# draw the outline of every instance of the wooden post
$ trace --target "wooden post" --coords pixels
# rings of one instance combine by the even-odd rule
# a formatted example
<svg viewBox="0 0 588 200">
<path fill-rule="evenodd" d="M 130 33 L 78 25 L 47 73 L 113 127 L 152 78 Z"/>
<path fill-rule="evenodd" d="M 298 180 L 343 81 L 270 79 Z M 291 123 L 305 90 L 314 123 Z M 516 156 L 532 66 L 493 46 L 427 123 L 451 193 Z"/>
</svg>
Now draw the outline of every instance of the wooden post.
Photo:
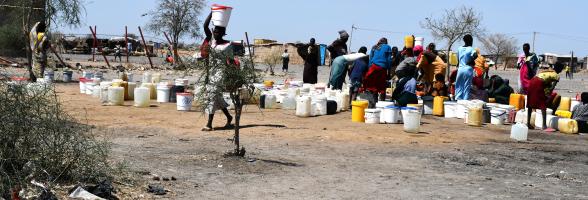
<svg viewBox="0 0 588 200">
<path fill-rule="evenodd" d="M 128 46 L 128 28 L 129 27 L 125 26 L 125 45 L 127 50 L 126 53 L 126 62 L 129 63 L 129 56 L 130 52 Z"/>
<path fill-rule="evenodd" d="M 95 41 L 97 41 L 97 35 L 95 29 L 93 30 L 91 26 L 90 25 L 90 29 L 92 33 L 94 40 Z M 109 68 L 111 67 L 109 63 L 108 59 L 105 54 L 102 53 L 102 55 L 106 63 Z M 98 49 L 97 50 L 98 52 Z"/>
<path fill-rule="evenodd" d="M 246 31 L 245 33 L 247 44 L 247 46 L 249 51 L 251 62 L 254 62 L 253 58 L 253 54 L 254 54 L 251 50 L 251 48 L 248 37 L 248 33 Z"/>
<path fill-rule="evenodd" d="M 146 55 L 149 61 L 151 69 L 153 69 L 153 65 L 150 55 L 149 57 L 149 53 L 146 42 L 144 38 L 144 37 L 141 27 L 139 26 L 138 28 L 142 39 Z"/>
<path fill-rule="evenodd" d="M 93 42 L 93 46 L 91 51 L 92 53 L 92 60 L 93 62 L 97 61 L 95 59 L 95 50 L 97 46 L 97 41 L 96 37 L 94 37 Z M 94 26 L 94 31 L 91 32 L 97 31 L 96 30 L 96 26 Z M 92 28 L 90 25 L 90 30 L 92 30 Z"/>
</svg>

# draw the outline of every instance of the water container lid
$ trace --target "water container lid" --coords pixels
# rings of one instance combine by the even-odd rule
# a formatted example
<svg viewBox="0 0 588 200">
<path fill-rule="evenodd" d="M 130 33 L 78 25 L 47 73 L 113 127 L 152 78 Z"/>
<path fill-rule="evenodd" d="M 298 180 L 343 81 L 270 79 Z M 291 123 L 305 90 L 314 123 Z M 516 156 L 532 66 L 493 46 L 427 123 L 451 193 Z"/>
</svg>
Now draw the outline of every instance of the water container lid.
<svg viewBox="0 0 588 200">
<path fill-rule="evenodd" d="M 416 108 L 412 107 L 401 107 L 401 110 L 418 110 Z"/>
<path fill-rule="evenodd" d="M 190 93 L 177 93 L 178 96 L 189 96 L 193 94 Z"/>
<path fill-rule="evenodd" d="M 221 5 L 217 4 L 213 4 L 212 6 L 212 10 L 221 10 L 232 9 L 232 7 Z"/>
<path fill-rule="evenodd" d="M 14 81 L 24 81 L 28 80 L 28 78 L 22 77 L 12 77 L 11 79 Z"/>
<path fill-rule="evenodd" d="M 401 107 L 393 105 L 389 105 L 391 106 L 387 106 L 384 108 L 389 109 L 400 109 Z"/>
</svg>

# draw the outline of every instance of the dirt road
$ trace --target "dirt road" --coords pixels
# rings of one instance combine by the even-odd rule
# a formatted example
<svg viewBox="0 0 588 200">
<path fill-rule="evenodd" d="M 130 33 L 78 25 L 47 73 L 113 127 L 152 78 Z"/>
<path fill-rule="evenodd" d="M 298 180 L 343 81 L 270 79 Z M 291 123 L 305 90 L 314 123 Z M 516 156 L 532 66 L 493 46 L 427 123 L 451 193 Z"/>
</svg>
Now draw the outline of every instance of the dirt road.
<svg viewBox="0 0 588 200">
<path fill-rule="evenodd" d="M 206 120 L 200 112 L 177 112 L 174 104 L 162 104 L 152 103 L 152 107 L 143 109 L 130 106 L 131 102 L 122 107 L 102 106 L 97 99 L 79 93 L 77 84 L 58 84 L 58 94 L 70 112 L 82 120 L 97 126 L 96 132 L 111 138 L 113 145 L 113 160 L 128 162 L 131 169 L 161 176 L 177 176 L 177 181 L 162 182 L 171 192 L 163 196 L 155 196 L 145 193 L 127 194 L 137 199 L 151 198 L 160 199 L 588 199 L 588 138 L 583 135 L 550 134 L 534 131 L 530 133 L 528 142 L 520 143 L 510 141 L 508 133 L 511 127 L 488 125 L 481 128 L 469 127 L 459 121 L 427 116 L 423 118 L 422 134 L 409 134 L 402 131 L 402 125 L 374 125 L 351 123 L 349 112 L 335 115 L 309 118 L 298 118 L 289 110 L 260 110 L 255 106 L 248 106 L 243 117 L 242 143 L 247 150 L 246 158 L 224 158 L 223 153 L 231 149 L 232 130 L 200 131 Z M 222 126 L 226 121 L 220 112 L 215 119 L 215 126 Z M 145 182 L 160 183 L 151 179 L 153 175 L 136 175 Z"/>
</svg>

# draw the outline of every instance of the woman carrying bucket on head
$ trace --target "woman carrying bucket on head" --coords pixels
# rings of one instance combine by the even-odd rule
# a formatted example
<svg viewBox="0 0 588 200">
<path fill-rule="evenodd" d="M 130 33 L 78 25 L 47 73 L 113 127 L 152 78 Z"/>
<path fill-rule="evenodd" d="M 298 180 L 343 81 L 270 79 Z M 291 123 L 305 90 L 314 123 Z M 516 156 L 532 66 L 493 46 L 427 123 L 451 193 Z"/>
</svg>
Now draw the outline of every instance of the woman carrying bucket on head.
<svg viewBox="0 0 588 200">
<path fill-rule="evenodd" d="M 237 68 L 239 64 L 237 60 L 227 56 L 226 60 L 218 61 L 213 58 L 209 58 L 210 51 L 213 51 L 226 54 L 231 55 L 233 50 L 230 41 L 224 40 L 224 36 L 226 32 L 226 28 L 230 16 L 230 12 L 232 8 L 218 5 L 213 5 L 212 11 L 204 22 L 205 39 L 201 47 L 201 55 L 205 60 L 205 62 L 228 62 L 233 63 Z M 210 76 L 205 84 L 206 96 L 206 101 L 208 104 L 205 110 L 208 115 L 208 120 L 206 126 L 201 130 L 206 131 L 212 131 L 213 129 L 212 124 L 215 111 L 220 110 L 224 113 L 227 119 L 226 127 L 230 126 L 233 118 L 227 108 L 229 106 L 225 101 L 222 94 L 223 92 L 219 85 L 219 83 L 223 81 L 223 74 L 222 69 L 214 69 L 210 72 Z M 212 19 L 215 28 L 212 31 L 208 28 Z"/>
</svg>

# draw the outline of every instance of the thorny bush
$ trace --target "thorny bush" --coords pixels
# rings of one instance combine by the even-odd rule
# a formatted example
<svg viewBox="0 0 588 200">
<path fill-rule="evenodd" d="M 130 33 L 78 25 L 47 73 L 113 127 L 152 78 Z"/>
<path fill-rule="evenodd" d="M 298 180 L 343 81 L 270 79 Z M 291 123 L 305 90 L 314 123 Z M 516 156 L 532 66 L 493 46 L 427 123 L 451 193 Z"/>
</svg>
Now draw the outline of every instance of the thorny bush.
<svg viewBox="0 0 588 200">
<path fill-rule="evenodd" d="M 65 112 L 52 87 L 39 84 L 17 84 L 0 81 L 0 193 L 0 197 L 8 198 L 8 193 L 17 187 L 26 188 L 33 180 L 51 187 L 59 183 L 93 182 L 110 179 L 109 174 L 112 168 L 107 160 L 109 152 L 109 143 L 94 136 L 90 126 L 80 123 Z"/>
</svg>

